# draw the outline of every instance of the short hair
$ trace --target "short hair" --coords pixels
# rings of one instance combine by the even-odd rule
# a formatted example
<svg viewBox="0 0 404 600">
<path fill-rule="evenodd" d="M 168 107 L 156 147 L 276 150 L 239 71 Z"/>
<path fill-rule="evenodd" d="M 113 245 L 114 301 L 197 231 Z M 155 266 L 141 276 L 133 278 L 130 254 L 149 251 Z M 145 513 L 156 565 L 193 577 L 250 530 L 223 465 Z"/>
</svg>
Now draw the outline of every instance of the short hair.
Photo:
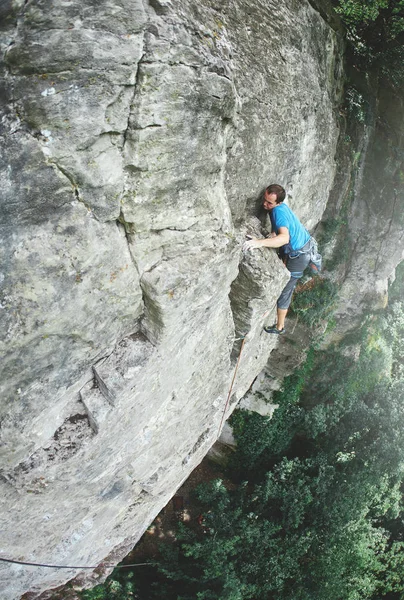
<svg viewBox="0 0 404 600">
<path fill-rule="evenodd" d="M 277 184 L 272 184 L 267 187 L 265 191 L 269 194 L 276 194 L 277 197 L 276 202 L 278 204 L 284 201 L 286 194 L 285 189 L 281 186 Z"/>
</svg>

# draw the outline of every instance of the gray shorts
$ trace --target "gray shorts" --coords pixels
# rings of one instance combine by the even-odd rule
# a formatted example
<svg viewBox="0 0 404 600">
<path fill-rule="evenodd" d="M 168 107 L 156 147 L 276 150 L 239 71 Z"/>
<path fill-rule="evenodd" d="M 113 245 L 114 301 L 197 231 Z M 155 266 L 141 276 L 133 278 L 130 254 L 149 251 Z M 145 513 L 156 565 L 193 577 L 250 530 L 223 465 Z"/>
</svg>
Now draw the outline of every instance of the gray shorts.
<svg viewBox="0 0 404 600">
<path fill-rule="evenodd" d="M 287 256 L 286 267 L 290 271 L 291 275 L 290 279 L 283 290 L 277 301 L 277 307 L 284 310 L 289 308 L 292 298 L 293 292 L 299 279 L 303 276 L 303 272 L 310 262 L 310 251 L 311 245 L 309 241 L 301 250 L 298 256 L 294 257 L 290 255 Z"/>
</svg>

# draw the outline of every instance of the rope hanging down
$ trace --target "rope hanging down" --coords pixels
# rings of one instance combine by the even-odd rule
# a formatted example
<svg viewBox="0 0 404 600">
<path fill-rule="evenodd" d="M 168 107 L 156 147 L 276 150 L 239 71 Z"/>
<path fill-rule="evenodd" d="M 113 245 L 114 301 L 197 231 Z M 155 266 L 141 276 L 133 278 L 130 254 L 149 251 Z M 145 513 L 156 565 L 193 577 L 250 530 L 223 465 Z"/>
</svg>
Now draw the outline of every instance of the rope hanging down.
<svg viewBox="0 0 404 600">
<path fill-rule="evenodd" d="M 238 358 L 233 377 L 230 388 L 228 394 L 226 403 L 222 416 L 218 431 L 218 437 L 219 437 L 221 429 L 225 415 L 229 402 L 234 383 L 238 369 L 240 361 L 246 338 L 246 335 L 242 340 L 242 342 Z"/>
</svg>

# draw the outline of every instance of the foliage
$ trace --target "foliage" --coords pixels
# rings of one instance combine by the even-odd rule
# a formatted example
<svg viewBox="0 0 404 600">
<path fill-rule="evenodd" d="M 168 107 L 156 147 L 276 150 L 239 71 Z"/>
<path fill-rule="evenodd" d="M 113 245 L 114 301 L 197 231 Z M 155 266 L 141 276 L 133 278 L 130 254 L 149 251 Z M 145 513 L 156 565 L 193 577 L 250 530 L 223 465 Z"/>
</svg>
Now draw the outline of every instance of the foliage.
<svg viewBox="0 0 404 600">
<path fill-rule="evenodd" d="M 404 68 L 403 64 L 404 52 L 403 44 L 404 40 L 404 0 L 352 0 L 334 0 L 335 9 L 340 15 L 348 30 L 348 39 L 353 47 L 356 59 L 356 66 L 365 71 L 372 65 L 379 67 L 384 74 L 397 86 L 404 80 Z"/>
<path fill-rule="evenodd" d="M 337 299 L 337 285 L 327 278 L 317 277 L 312 279 L 309 283 L 298 286 L 293 299 L 292 313 L 298 315 L 302 322 L 311 327 L 329 319 L 331 315 Z"/>
<path fill-rule="evenodd" d="M 400 340 L 404 333 L 404 304 L 395 301 L 385 316 L 370 319 L 358 336 L 326 350 L 310 349 L 305 362 L 272 398 L 279 406 L 271 420 L 247 411 L 236 411 L 231 420 L 238 446 L 227 476 L 231 483 L 218 480 L 200 486 L 194 494 L 203 516 L 202 525 L 179 525 L 175 544 L 162 544 L 157 566 L 148 570 L 148 583 L 144 586 L 135 572 L 136 588 L 142 600 L 331 600 L 401 600 L 404 592 L 404 509 L 402 492 L 404 488 L 404 381 L 397 366 L 402 359 Z M 137 598 L 135 588 L 123 588 L 128 579 L 120 579 L 117 589 L 107 582 L 105 589 L 97 588 L 85 600 Z"/>
<path fill-rule="evenodd" d="M 135 592 L 137 587 L 133 581 L 134 574 L 131 571 L 116 569 L 108 578 L 105 583 L 80 593 L 80 597 L 84 600 L 132 600 L 138 597 Z"/>
<path fill-rule="evenodd" d="M 264 598 L 271 600 L 377 600 L 404 590 L 404 561 L 402 552 L 404 535 L 402 496 L 404 453 L 404 382 L 390 375 L 396 358 L 387 335 L 399 338 L 402 323 L 396 317 L 380 332 L 379 322 L 371 321 L 355 344 L 330 348 L 327 352 L 311 348 L 304 365 L 286 380 L 274 399 L 280 405 L 272 420 L 244 411 L 235 412 L 232 423 L 238 446 L 229 474 L 233 482 L 230 486 L 219 480 L 200 486 L 196 493 L 203 516 L 202 528 L 179 527 L 176 544 L 164 547 L 155 576 L 160 579 L 158 585 L 151 585 L 144 597 L 151 600 L 163 597 L 169 600 L 213 599 L 242 600 Z"/>
<path fill-rule="evenodd" d="M 320 252 L 324 252 L 324 247 L 326 247 L 330 240 L 334 242 L 334 249 L 331 257 L 327 257 L 324 262 L 324 270 L 331 272 L 335 270 L 341 263 L 348 263 L 350 254 L 352 250 L 352 240 L 347 226 L 349 209 L 352 199 L 352 192 L 344 198 L 343 203 L 338 212 L 338 216 L 333 218 L 329 218 L 323 222 L 318 240 L 320 249 Z M 356 169 L 355 158 L 356 157 L 352 156 L 352 173 L 354 178 Z M 349 144 L 350 151 L 352 152 L 352 145 L 350 139 Z"/>
<path fill-rule="evenodd" d="M 367 0 L 367 2 L 359 2 L 356 0 L 340 0 L 339 7 L 335 10 L 343 16 L 345 22 L 350 25 L 354 25 L 362 28 L 373 22 L 378 18 L 381 9 L 387 8 L 389 4 L 389 0 Z"/>
<path fill-rule="evenodd" d="M 281 455 L 290 444 L 302 419 L 302 408 L 299 404 L 301 392 L 310 379 L 310 375 L 314 365 L 314 349 L 310 347 L 305 362 L 294 373 L 285 379 L 281 390 L 274 393 L 272 401 L 279 406 L 272 418 L 259 416 L 256 412 L 235 411 L 229 420 L 238 444 L 237 453 L 233 456 L 229 467 L 234 478 L 241 479 L 247 473 L 250 480 L 255 479 L 255 474 L 259 477 L 263 469 L 262 463 L 268 463 L 268 448 L 272 455 Z"/>
<path fill-rule="evenodd" d="M 383 333 L 392 351 L 392 375 L 394 379 L 399 380 L 404 378 L 404 349 L 402 341 L 404 337 L 404 303 L 400 302 L 395 302 L 392 305 L 388 314 L 380 319 L 383 330 Z"/>
<path fill-rule="evenodd" d="M 351 85 L 346 90 L 345 96 L 347 108 L 349 112 L 353 119 L 362 124 L 365 124 L 367 120 L 368 108 L 368 103 L 363 96 L 355 87 Z M 355 163 L 355 156 L 354 161 Z"/>
</svg>

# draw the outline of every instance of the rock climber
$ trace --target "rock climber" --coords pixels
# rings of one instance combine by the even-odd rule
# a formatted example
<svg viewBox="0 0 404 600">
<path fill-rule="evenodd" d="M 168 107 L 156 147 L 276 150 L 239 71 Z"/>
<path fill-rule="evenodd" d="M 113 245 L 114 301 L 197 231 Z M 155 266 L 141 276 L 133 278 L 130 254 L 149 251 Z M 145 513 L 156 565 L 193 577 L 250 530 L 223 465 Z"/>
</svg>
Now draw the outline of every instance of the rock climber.
<svg viewBox="0 0 404 600">
<path fill-rule="evenodd" d="M 291 274 L 290 278 L 277 301 L 277 321 L 273 326 L 263 328 L 267 333 L 280 335 L 285 333 L 285 320 L 291 301 L 294 289 L 299 279 L 310 262 L 312 245 L 310 235 L 290 208 L 283 203 L 286 193 L 283 187 L 277 184 L 272 184 L 265 189 L 262 205 L 265 211 L 269 211 L 272 228 L 272 232 L 267 238 L 259 239 L 250 237 L 243 245 L 243 250 L 250 250 L 258 248 L 278 248 L 287 268 Z"/>
</svg>

